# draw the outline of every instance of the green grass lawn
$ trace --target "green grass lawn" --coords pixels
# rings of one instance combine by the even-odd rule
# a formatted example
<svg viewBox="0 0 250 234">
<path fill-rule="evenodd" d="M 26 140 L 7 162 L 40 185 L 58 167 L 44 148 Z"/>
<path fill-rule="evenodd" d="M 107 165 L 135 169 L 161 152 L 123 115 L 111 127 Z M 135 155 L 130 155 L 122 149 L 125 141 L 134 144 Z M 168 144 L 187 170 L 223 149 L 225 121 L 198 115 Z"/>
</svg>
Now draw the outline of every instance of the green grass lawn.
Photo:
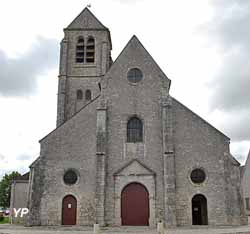
<svg viewBox="0 0 250 234">
<path fill-rule="evenodd" d="M 9 217 L 4 217 L 4 218 L 1 222 L 0 220 L 0 224 L 4 224 L 9 223 Z"/>
</svg>

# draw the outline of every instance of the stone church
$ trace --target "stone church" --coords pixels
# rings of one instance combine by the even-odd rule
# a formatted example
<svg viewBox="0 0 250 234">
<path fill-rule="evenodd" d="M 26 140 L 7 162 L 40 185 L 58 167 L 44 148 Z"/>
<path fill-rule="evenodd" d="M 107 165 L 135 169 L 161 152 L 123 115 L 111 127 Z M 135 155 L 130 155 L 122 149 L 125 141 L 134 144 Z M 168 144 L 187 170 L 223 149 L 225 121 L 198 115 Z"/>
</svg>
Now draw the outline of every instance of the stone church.
<svg viewBox="0 0 250 234">
<path fill-rule="evenodd" d="M 91 12 L 87 7 L 64 30 L 64 37 L 61 43 L 58 94 L 57 119 L 57 128 L 40 140 L 41 148 L 40 155 L 30 168 L 28 199 L 29 214 L 27 218 L 27 225 L 91 225 L 95 223 L 114 226 L 126 225 L 133 226 L 155 226 L 157 222 L 164 222 L 166 226 L 215 225 L 239 225 L 245 222 L 240 176 L 239 164 L 229 152 L 230 139 L 170 95 L 171 81 L 157 64 L 135 35 L 134 35 L 114 62 L 111 57 L 112 44 L 110 32 Z"/>
</svg>

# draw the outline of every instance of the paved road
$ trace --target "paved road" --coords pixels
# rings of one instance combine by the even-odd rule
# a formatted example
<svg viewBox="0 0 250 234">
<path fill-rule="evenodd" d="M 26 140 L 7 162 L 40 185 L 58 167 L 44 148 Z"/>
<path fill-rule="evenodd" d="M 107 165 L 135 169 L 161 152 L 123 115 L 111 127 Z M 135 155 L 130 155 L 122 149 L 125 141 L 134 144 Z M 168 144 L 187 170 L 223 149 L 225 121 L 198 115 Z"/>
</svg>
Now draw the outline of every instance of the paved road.
<svg viewBox="0 0 250 234">
<path fill-rule="evenodd" d="M 8 225 L 0 225 L 0 234 L 93 234 L 93 230 L 91 228 L 79 227 L 70 228 L 62 227 L 36 227 L 28 228 L 20 226 Z M 229 234 L 227 233 L 234 234 L 250 234 L 250 226 L 243 226 L 245 227 L 231 228 L 221 228 L 217 229 L 213 228 L 200 228 L 188 229 L 184 228 L 172 229 L 166 231 L 165 234 Z M 156 229 L 151 229 L 144 227 L 123 227 L 121 228 L 105 228 L 101 230 L 101 234 L 140 234 L 156 234 Z"/>
</svg>

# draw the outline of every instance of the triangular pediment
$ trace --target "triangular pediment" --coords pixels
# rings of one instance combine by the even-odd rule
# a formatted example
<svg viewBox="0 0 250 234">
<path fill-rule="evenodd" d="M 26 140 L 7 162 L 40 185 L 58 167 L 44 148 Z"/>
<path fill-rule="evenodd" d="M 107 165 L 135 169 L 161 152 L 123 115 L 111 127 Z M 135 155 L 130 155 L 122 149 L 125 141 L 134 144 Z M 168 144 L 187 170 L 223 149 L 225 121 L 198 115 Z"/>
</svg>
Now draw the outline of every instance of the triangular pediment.
<svg viewBox="0 0 250 234">
<path fill-rule="evenodd" d="M 139 161 L 140 160 L 134 159 L 124 166 L 117 171 L 117 172 L 113 174 L 117 176 L 121 175 L 125 176 L 134 175 L 155 175 L 155 172 L 154 172 L 146 166 Z"/>
<path fill-rule="evenodd" d="M 95 16 L 87 7 L 70 23 L 70 24 L 66 29 L 72 30 L 70 29 L 88 29 L 103 30 L 107 30 L 107 29 Z"/>
<path fill-rule="evenodd" d="M 143 67 L 144 66 L 148 67 L 149 66 L 157 73 L 157 77 L 160 77 L 160 80 L 163 81 L 163 85 L 166 89 L 170 90 L 171 81 L 162 70 L 150 54 L 145 48 L 137 37 L 134 34 L 117 58 L 114 62 L 106 75 L 107 77 L 110 76 L 112 77 L 112 71 L 120 68 L 121 65 L 123 64 L 127 66 L 133 67 L 137 67 L 138 65 L 143 63 Z"/>
</svg>

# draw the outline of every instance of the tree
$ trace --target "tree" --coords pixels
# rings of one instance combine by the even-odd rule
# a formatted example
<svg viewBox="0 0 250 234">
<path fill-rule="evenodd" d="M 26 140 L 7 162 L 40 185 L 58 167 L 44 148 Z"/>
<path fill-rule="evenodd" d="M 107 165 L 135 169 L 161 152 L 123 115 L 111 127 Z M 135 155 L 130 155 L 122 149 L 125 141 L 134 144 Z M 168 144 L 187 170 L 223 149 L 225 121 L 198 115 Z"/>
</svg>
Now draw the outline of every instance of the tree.
<svg viewBox="0 0 250 234">
<path fill-rule="evenodd" d="M 11 188 L 11 184 L 14 179 L 18 176 L 21 176 L 20 172 L 14 171 L 13 172 L 9 174 L 5 174 L 0 183 L 0 206 L 5 208 L 10 207 L 10 202 Z"/>
</svg>

